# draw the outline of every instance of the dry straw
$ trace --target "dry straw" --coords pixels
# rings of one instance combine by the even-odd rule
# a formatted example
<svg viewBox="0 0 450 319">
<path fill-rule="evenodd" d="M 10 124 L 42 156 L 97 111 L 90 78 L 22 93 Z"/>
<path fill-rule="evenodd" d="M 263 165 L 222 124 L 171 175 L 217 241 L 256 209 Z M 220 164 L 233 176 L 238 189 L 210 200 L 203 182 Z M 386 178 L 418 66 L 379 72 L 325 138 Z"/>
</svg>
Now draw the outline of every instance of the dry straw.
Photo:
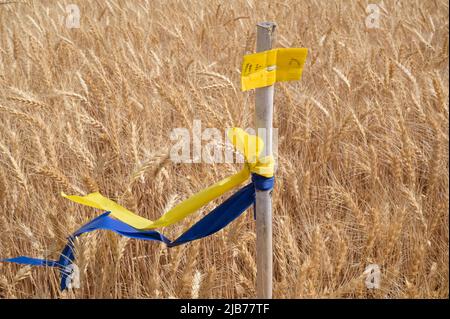
<svg viewBox="0 0 450 319">
<path fill-rule="evenodd" d="M 175 164 L 169 159 L 171 129 L 178 127 L 192 128 L 193 119 L 202 120 L 202 127 L 253 126 L 253 95 L 239 92 L 241 55 L 254 51 L 256 22 L 265 20 L 267 5 L 278 26 L 276 47 L 309 47 L 310 53 L 301 82 L 277 83 L 274 126 L 278 128 L 278 167 L 273 198 L 274 238 L 274 296 L 280 298 L 406 298 L 448 298 L 448 165 L 448 18 L 445 1 L 405 1 L 401 6 L 389 1 L 382 6 L 381 29 L 367 29 L 364 24 L 365 4 L 352 1 L 285 1 L 283 5 L 261 1 L 202 2 L 114 1 L 80 1 L 81 28 L 69 29 L 59 22 L 62 6 L 34 1 L 30 5 L 4 4 L 0 15 L 0 65 L 0 222 L 5 232 L 0 233 L 0 258 L 24 254 L 57 258 L 66 236 L 101 212 L 69 203 L 60 197 L 60 191 L 79 194 L 99 191 L 147 218 L 155 219 L 189 195 L 225 177 L 222 168 L 230 172 L 239 170 L 241 165 Z M 251 209 L 222 232 L 189 245 L 168 249 L 157 243 L 125 240 L 113 234 L 99 232 L 79 238 L 77 246 L 82 288 L 63 294 L 58 292 L 58 271 L 0 264 L 0 298 L 60 297 L 65 298 L 218 298 L 253 297 L 255 281 L 255 224 Z M 369 263 L 380 265 L 382 286 L 375 293 L 366 289 L 364 270 Z M 175 237 L 207 211 L 203 210 L 182 224 L 162 230 L 169 237 Z"/>
</svg>

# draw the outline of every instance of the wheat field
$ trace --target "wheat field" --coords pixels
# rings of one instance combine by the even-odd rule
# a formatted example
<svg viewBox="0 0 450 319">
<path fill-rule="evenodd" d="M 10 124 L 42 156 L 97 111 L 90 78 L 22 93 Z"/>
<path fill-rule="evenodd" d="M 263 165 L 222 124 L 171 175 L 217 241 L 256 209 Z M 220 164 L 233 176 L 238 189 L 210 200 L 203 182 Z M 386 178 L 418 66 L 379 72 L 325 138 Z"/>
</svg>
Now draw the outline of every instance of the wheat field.
<svg viewBox="0 0 450 319">
<path fill-rule="evenodd" d="M 96 190 L 145 217 L 153 220 L 185 198 L 242 168 L 240 164 L 175 164 L 169 159 L 170 133 L 174 127 L 192 128 L 193 120 L 201 120 L 205 128 L 253 127 L 254 93 L 240 91 L 240 69 L 243 55 L 255 51 L 256 22 L 273 21 L 278 24 L 274 47 L 307 47 L 310 51 L 301 81 L 276 84 L 274 127 L 278 128 L 278 165 L 273 196 L 274 250 L 274 298 L 449 298 L 449 205 L 448 1 L 382 1 L 379 28 L 369 29 L 365 26 L 367 1 L 286 0 L 280 1 L 114 1 L 0 1 L 0 258 L 22 255 L 57 259 L 68 235 L 99 214 L 97 210 L 72 203 L 60 196 L 60 192 L 83 195 Z M 76 241 L 77 263 L 81 271 L 81 288 L 60 292 L 58 270 L 0 263 L 0 298 L 252 298 L 255 294 L 255 223 L 251 209 L 226 228 L 208 238 L 170 249 L 158 243 L 129 240 L 111 233 L 99 231 L 82 236 Z M 179 224 L 162 229 L 165 235 L 172 239 L 215 206 L 210 205 Z M 364 269 L 371 264 L 379 265 L 381 272 L 380 289 L 366 289 Z M 64 24 L 66 4 L 77 3 L 81 13 L 80 28 L 67 28 Z"/>
</svg>

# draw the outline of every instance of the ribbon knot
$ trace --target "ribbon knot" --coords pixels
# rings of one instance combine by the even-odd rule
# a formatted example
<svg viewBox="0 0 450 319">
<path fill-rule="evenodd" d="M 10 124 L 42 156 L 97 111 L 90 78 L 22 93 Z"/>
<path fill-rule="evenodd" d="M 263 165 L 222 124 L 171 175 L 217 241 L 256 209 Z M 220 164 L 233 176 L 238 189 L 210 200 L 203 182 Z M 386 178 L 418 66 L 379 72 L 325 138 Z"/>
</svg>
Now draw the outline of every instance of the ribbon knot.
<svg viewBox="0 0 450 319">
<path fill-rule="evenodd" d="M 254 135 L 250 135 L 240 128 L 233 128 L 228 131 L 228 137 L 232 143 L 235 148 L 244 156 L 245 163 L 247 168 L 250 173 L 260 175 L 269 178 L 274 176 L 274 159 L 272 155 L 266 156 L 260 156 L 264 148 L 264 143 L 262 139 L 258 136 Z"/>
<path fill-rule="evenodd" d="M 245 164 L 247 165 L 249 170 L 252 174 L 256 174 L 264 177 L 269 178 L 273 177 L 274 173 L 274 160 L 273 156 L 264 156 L 266 157 L 257 158 L 257 159 L 254 163 L 250 162 Z"/>
</svg>

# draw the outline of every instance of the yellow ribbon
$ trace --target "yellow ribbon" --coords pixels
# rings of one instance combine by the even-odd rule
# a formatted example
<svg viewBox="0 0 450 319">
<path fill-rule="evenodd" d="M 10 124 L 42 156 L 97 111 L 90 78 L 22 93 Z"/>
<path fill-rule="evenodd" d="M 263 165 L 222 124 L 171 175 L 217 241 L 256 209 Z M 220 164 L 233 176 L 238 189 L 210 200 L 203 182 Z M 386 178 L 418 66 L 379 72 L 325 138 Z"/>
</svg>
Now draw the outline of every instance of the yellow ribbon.
<svg viewBox="0 0 450 319">
<path fill-rule="evenodd" d="M 167 226 L 175 223 L 185 218 L 213 200 L 239 185 L 249 178 L 251 172 L 257 174 L 270 178 L 274 173 L 274 161 L 272 156 L 260 157 L 264 144 L 261 138 L 247 133 L 239 128 L 233 128 L 228 131 L 228 136 L 235 148 L 243 154 L 246 164 L 242 170 L 237 173 L 218 182 L 183 201 L 154 221 L 147 219 L 132 212 L 113 201 L 105 197 L 98 192 L 92 193 L 85 196 L 69 195 L 62 193 L 62 196 L 74 202 L 106 211 L 111 211 L 110 215 L 127 224 L 137 229 L 146 230 Z"/>
</svg>

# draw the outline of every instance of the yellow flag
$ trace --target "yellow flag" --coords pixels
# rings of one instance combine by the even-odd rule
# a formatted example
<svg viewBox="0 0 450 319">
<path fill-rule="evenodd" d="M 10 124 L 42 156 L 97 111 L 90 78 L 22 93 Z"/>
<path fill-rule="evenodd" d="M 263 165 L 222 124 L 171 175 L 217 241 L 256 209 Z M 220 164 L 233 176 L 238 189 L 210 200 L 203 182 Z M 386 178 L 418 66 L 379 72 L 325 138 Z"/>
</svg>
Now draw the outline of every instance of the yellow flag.
<svg viewBox="0 0 450 319">
<path fill-rule="evenodd" d="M 276 82 L 299 80 L 302 74 L 304 64 L 306 60 L 308 50 L 305 48 L 279 48 L 248 55 L 245 55 L 242 67 L 241 78 L 243 91 L 272 85 Z"/>
</svg>

